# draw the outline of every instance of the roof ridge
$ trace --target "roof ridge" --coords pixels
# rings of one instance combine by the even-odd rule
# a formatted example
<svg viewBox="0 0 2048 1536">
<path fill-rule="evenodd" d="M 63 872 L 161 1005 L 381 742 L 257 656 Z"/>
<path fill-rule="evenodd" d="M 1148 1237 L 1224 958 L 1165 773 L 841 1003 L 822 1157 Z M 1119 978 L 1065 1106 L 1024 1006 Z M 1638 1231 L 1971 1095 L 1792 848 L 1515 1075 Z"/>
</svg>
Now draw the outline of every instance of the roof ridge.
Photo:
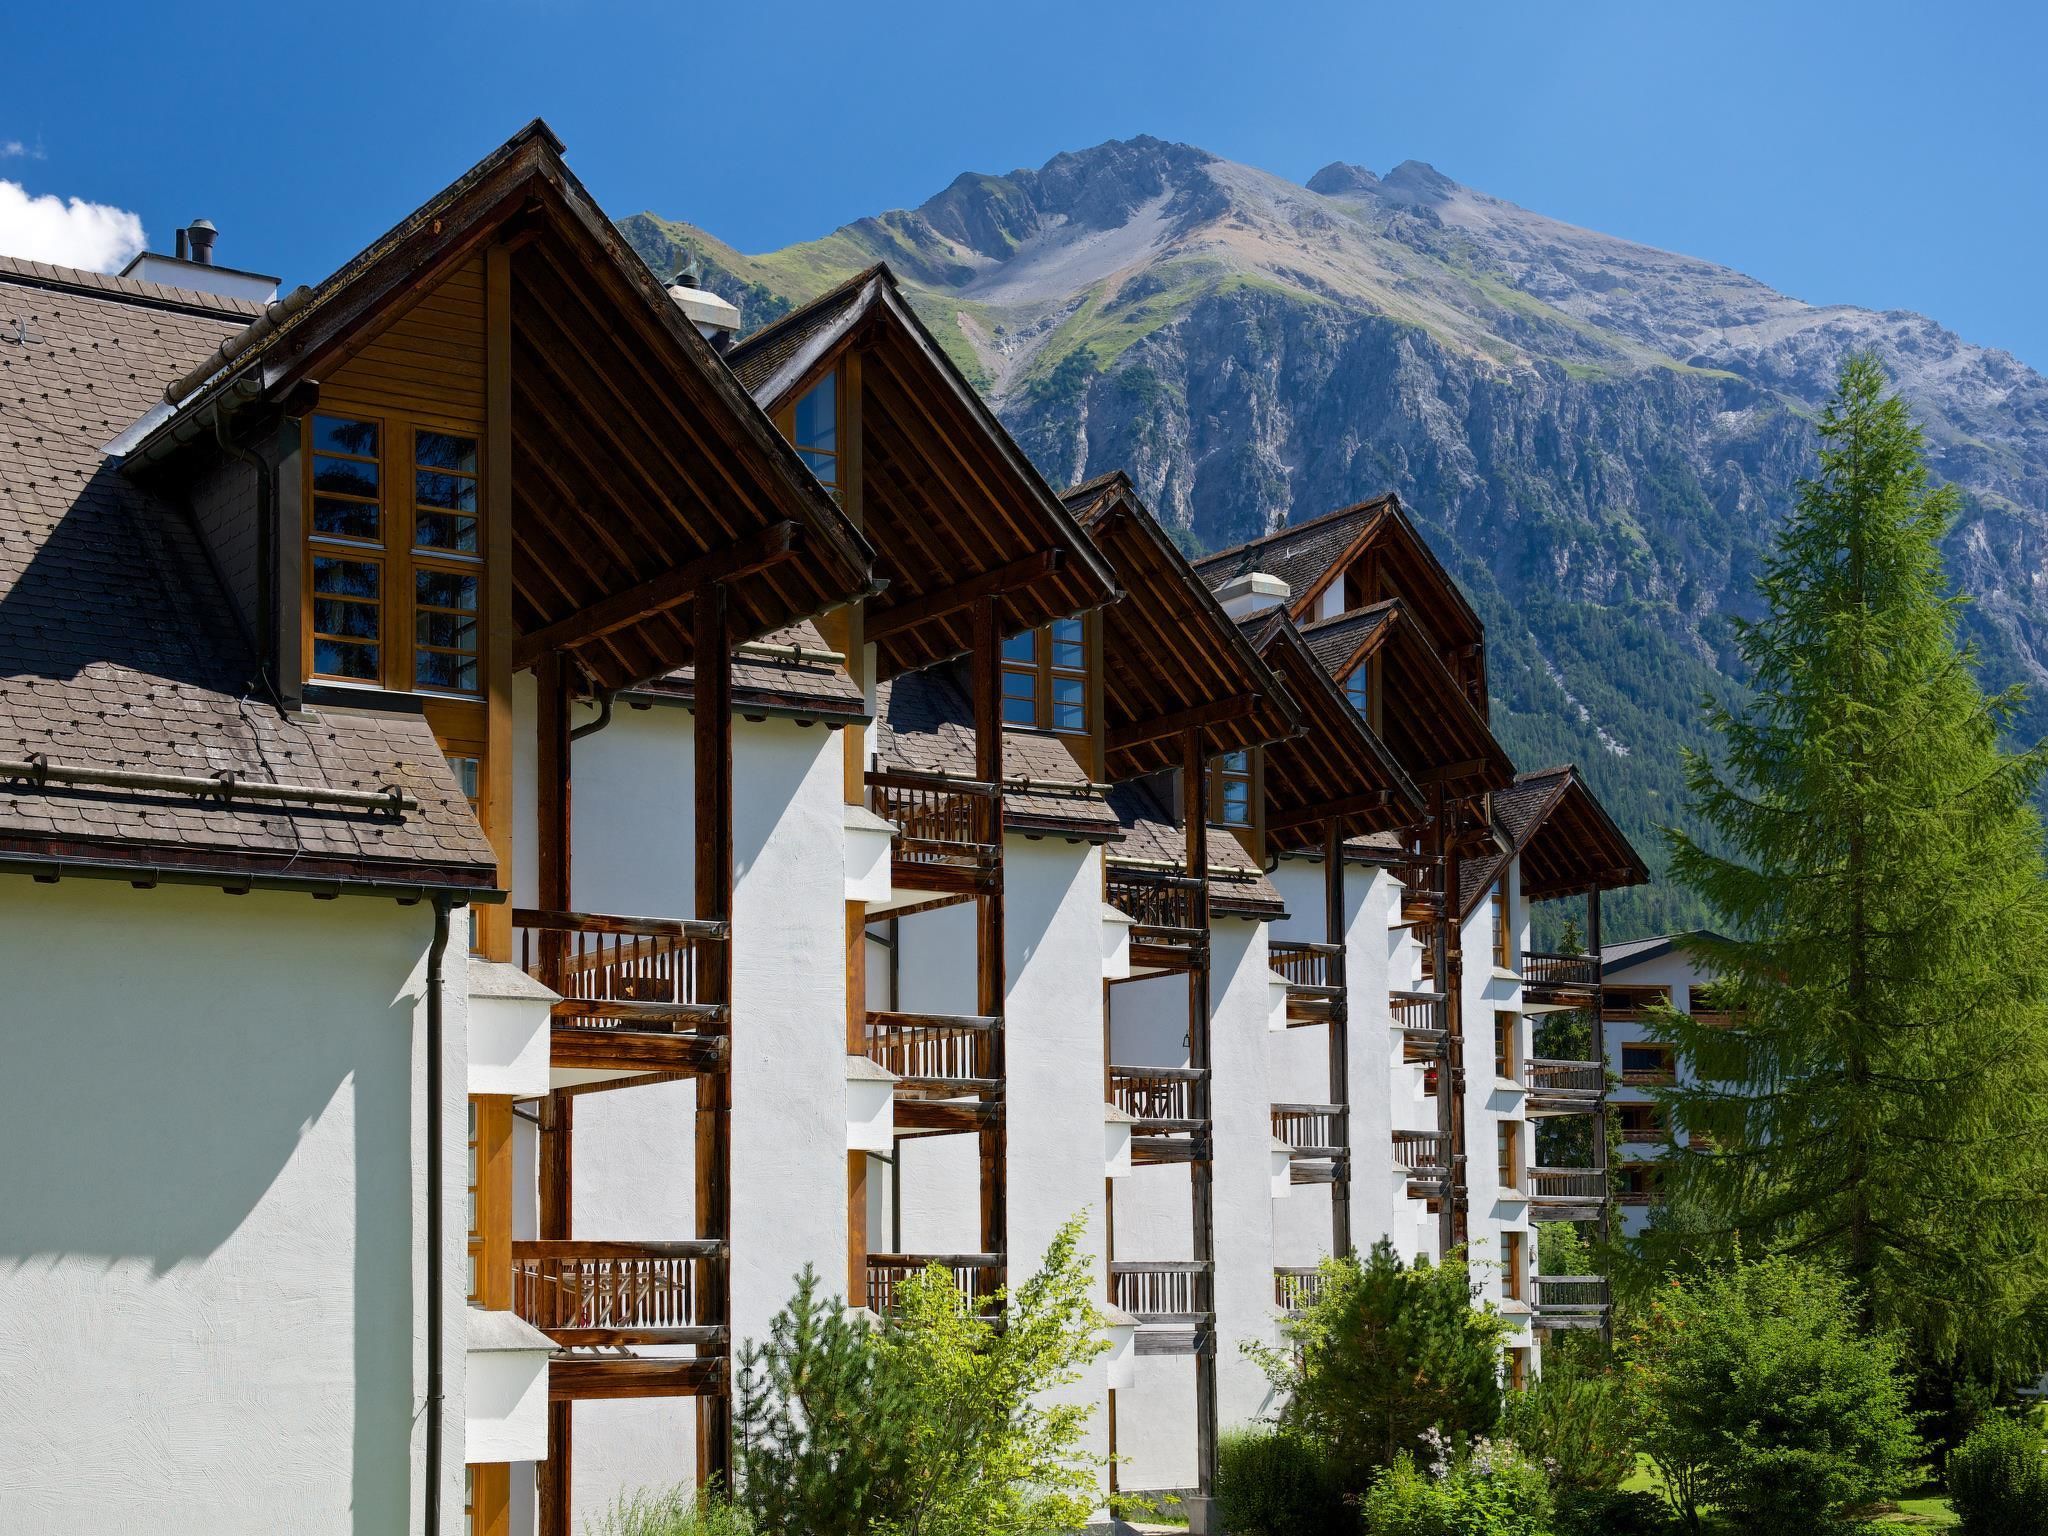
<svg viewBox="0 0 2048 1536">
<path fill-rule="evenodd" d="M 1361 606 L 1327 618 L 1312 620 L 1306 623 L 1297 622 L 1298 628 L 1305 634 L 1312 630 L 1324 629 L 1374 616 L 1388 610 L 1400 610 L 1406 606 L 1400 597 L 1382 599 L 1374 603 Z"/>
<path fill-rule="evenodd" d="M 1236 555 L 1250 549 L 1299 535 L 1328 525 L 1349 516 L 1378 508 L 1390 501 L 1398 502 L 1398 493 L 1390 490 L 1298 523 L 1290 523 L 1256 538 L 1209 552 L 1193 562 L 1198 568 L 1218 562 L 1228 556 Z"/>
<path fill-rule="evenodd" d="M 216 293 L 167 285 L 90 270 L 37 261 L 31 258 L 0 255 L 0 281 L 10 280 L 26 285 L 196 312 L 209 316 L 247 321 L 263 312 L 265 304 Z"/>
<path fill-rule="evenodd" d="M 884 278 L 894 287 L 898 286 L 886 263 L 878 261 L 842 280 L 811 299 L 767 323 L 732 347 L 729 356 L 735 357 L 764 345 L 767 340 L 856 291 L 877 276 Z"/>
</svg>

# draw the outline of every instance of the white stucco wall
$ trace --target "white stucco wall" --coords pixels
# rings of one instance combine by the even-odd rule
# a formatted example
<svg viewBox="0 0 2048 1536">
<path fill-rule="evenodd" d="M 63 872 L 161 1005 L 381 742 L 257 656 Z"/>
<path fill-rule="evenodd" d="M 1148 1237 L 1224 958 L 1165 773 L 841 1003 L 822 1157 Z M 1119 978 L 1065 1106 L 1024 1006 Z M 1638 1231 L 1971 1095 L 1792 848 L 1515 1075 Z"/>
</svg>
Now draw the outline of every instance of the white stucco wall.
<svg viewBox="0 0 2048 1536">
<path fill-rule="evenodd" d="M 808 1263 L 832 1292 L 844 1286 L 846 1117 L 844 952 L 843 769 L 838 736 L 824 727 L 771 718 L 735 725 L 734 782 L 732 1295 L 735 1344 L 762 1337 Z M 573 897 L 579 910 L 670 917 L 694 916 L 694 717 L 687 708 L 619 709 L 610 728 L 575 743 Z M 571 1229 L 577 1237 L 662 1241 L 694 1235 L 695 1084 L 684 1082 L 627 1087 L 577 1098 Z M 693 1479 L 696 1408 L 691 1398 L 579 1403 L 576 1408 L 573 1507 L 578 1522 L 603 1511 L 624 1491 Z M 517 773 L 531 825 L 531 752 Z M 518 726 L 520 740 L 531 739 L 530 708 Z"/>
<path fill-rule="evenodd" d="M 1528 1274 L 1533 1272 L 1534 1238 L 1529 1216 L 1527 1168 L 1533 1164 L 1534 1126 L 1525 1117 L 1526 1092 L 1518 1082 L 1498 1077 L 1495 1068 L 1495 1026 L 1497 1012 L 1516 1013 L 1515 1070 L 1527 1060 L 1531 1030 L 1527 1018 L 1520 1016 L 1521 986 L 1519 975 L 1494 964 L 1492 905 L 1484 896 L 1462 926 L 1466 1165 L 1469 1195 L 1468 1256 L 1476 1284 L 1517 1327 L 1511 1346 L 1530 1345 L 1527 1306 L 1504 1300 L 1500 1291 L 1505 1233 L 1522 1233 Z M 1509 959 L 1517 968 L 1528 945 L 1528 914 L 1519 892 L 1519 861 L 1511 862 L 1506 873 L 1510 935 Z M 1504 1185 L 1499 1174 L 1498 1133 L 1504 1121 L 1519 1125 L 1519 1186 Z"/>
<path fill-rule="evenodd" d="M 358 897 L 317 904 L 306 896 L 70 881 L 52 887 L 0 878 L 0 972 L 7 976 L 0 1144 L 8 1169 L 0 1209 L 0 1528 L 39 1533 L 384 1533 L 417 1527 L 424 1390 L 424 969 L 432 909 Z M 459 1510 L 463 1459 L 463 993 L 458 983 L 445 1010 L 444 1159 L 456 1189 L 443 1257 L 447 1316 L 444 1503 Z"/>
</svg>

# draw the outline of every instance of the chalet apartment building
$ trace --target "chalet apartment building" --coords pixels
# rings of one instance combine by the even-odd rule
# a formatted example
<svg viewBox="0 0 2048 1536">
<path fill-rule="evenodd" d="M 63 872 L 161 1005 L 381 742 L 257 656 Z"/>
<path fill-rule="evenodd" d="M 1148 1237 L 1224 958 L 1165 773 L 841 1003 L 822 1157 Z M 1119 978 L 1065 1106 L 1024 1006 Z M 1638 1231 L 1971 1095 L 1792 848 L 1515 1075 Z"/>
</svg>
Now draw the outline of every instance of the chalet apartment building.
<svg viewBox="0 0 2048 1536">
<path fill-rule="evenodd" d="M 1117 1487 L 1186 1491 L 1202 1524 L 1218 1432 L 1274 1406 L 1241 1343 L 1273 1340 L 1325 1254 L 1388 1240 L 1407 1257 L 1468 1245 L 1515 1331 L 1503 1372 L 1533 1372 L 1547 1331 L 1602 1324 L 1598 1294 L 1535 1269 L 1534 1222 L 1603 1219 L 1606 1170 L 1534 1163 L 1541 1117 L 1606 1114 L 1600 1061 L 1533 1060 L 1531 1017 L 1600 1000 L 1599 965 L 1528 949 L 1531 903 L 1585 896 L 1598 951 L 1598 895 L 1645 872 L 1572 768 L 1518 775 L 1488 730 L 1483 631 L 1392 497 L 1187 565 L 1120 476 L 1048 489 L 878 268 L 744 340 L 722 300 L 648 275 L 534 123 L 313 290 L 215 265 L 210 226 L 118 276 L 0 263 L 0 933 L 10 979 L 0 1138 L 14 1172 L 0 1206 L 0 1526 L 37 1531 L 571 1532 L 623 1491 L 725 1472 L 735 1363 L 809 1267 L 879 1314 L 904 1276 L 937 1260 L 971 1300 L 1031 1271 L 1061 1223 L 1083 1217 L 1112 1349 L 1076 1387 Z"/>
</svg>

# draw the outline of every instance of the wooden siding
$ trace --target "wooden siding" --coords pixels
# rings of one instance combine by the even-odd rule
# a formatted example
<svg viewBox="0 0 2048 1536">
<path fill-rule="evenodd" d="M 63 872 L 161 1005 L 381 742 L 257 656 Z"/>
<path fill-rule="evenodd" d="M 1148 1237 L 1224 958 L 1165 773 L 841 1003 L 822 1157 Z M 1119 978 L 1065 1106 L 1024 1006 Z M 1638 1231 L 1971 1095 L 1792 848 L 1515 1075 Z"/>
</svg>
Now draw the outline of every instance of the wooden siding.
<svg viewBox="0 0 2048 1536">
<path fill-rule="evenodd" d="M 480 252 L 422 297 L 352 355 L 325 382 L 322 400 L 339 399 L 384 405 L 425 416 L 481 424 L 486 418 L 486 286 L 484 257 Z"/>
</svg>

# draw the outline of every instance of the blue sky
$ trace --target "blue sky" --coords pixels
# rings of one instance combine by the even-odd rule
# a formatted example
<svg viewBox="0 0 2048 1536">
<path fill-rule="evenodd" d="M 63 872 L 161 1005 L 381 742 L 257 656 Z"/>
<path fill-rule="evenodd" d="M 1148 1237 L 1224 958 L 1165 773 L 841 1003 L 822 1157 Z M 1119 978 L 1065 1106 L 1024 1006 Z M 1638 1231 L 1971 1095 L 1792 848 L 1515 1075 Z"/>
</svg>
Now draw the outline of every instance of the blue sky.
<svg viewBox="0 0 2048 1536">
<path fill-rule="evenodd" d="M 2048 370 L 2048 316 L 2039 269 L 2048 238 L 2048 137 L 2038 97 L 2048 24 L 2040 7 L 1909 4 L 1519 4 L 1226 6 L 1052 1 L 997 7 L 916 4 L 710 8 L 686 4 L 446 3 L 180 7 L 156 4 L 11 4 L 0 24 L 0 182 L 0 234 L 82 224 L 88 237 L 119 239 L 118 209 L 136 213 L 160 249 L 176 225 L 204 214 L 223 228 L 223 261 L 316 280 L 531 116 L 544 115 L 568 143 L 573 166 L 615 215 L 647 208 L 696 221 L 745 250 L 771 248 L 931 194 L 962 170 L 1001 172 L 1109 138 L 1153 132 L 1300 180 L 1336 158 L 1383 170 L 1408 157 L 1555 217 L 1733 265 L 1803 299 L 1916 309 Z M 72 197 L 111 211 L 78 215 Z"/>
</svg>

